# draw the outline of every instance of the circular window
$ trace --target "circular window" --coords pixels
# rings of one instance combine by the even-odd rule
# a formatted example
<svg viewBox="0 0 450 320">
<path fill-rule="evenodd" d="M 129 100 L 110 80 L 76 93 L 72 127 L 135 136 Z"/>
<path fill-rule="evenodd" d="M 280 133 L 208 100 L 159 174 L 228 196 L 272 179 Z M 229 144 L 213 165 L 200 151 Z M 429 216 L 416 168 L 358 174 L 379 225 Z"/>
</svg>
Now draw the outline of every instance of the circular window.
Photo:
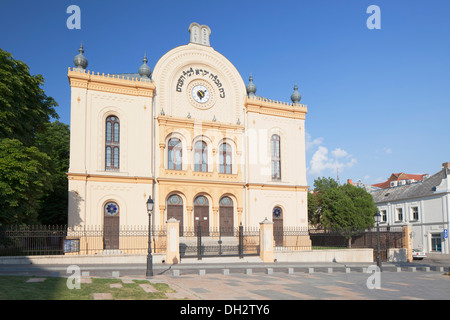
<svg viewBox="0 0 450 320">
<path fill-rule="evenodd" d="M 114 202 L 109 202 L 105 204 L 104 211 L 105 215 L 110 216 L 115 216 L 119 214 L 119 209 L 118 205 Z"/>
<path fill-rule="evenodd" d="M 280 218 L 282 214 L 282 211 L 280 207 L 275 207 L 273 210 L 273 214 L 274 218 Z"/>
</svg>

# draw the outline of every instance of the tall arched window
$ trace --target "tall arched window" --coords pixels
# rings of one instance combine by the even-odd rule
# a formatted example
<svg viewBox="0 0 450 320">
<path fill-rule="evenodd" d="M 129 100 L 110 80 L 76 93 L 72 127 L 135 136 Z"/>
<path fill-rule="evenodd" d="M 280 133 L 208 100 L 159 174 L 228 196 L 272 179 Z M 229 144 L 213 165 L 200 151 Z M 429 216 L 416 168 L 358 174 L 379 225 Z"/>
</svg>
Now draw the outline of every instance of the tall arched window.
<svg viewBox="0 0 450 320">
<path fill-rule="evenodd" d="M 280 145 L 280 136 L 275 134 L 271 136 L 271 162 L 272 180 L 281 180 L 281 166 Z"/>
<path fill-rule="evenodd" d="M 224 143 L 220 145 L 219 152 L 219 172 L 222 173 L 231 174 L 232 172 L 232 161 L 231 148 L 229 144 L 225 143 Z"/>
<path fill-rule="evenodd" d="M 119 170 L 120 166 L 120 127 L 119 118 L 115 116 L 110 116 L 106 118 L 105 147 L 105 170 L 110 171 L 115 171 Z"/>
<path fill-rule="evenodd" d="M 175 170 L 182 170 L 182 144 L 179 138 L 171 138 L 168 143 L 168 169 Z"/>
<path fill-rule="evenodd" d="M 194 171 L 207 172 L 208 169 L 207 164 L 208 166 L 207 156 L 208 158 L 207 151 L 207 144 L 203 141 L 199 141 L 195 143 L 194 148 Z"/>
</svg>

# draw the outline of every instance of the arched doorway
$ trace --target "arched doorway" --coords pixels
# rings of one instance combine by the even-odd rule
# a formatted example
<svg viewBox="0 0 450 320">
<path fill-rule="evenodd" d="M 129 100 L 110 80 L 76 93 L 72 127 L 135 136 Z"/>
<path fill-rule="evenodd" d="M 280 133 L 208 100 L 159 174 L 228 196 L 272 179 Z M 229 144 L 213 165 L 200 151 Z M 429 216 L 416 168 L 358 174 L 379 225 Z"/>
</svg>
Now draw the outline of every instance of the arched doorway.
<svg viewBox="0 0 450 320">
<path fill-rule="evenodd" d="M 219 202 L 219 222 L 220 232 L 222 236 L 233 236 L 234 232 L 234 215 L 233 202 L 231 198 L 227 196 L 221 198 Z"/>
<path fill-rule="evenodd" d="M 196 197 L 194 201 L 194 224 L 195 230 L 197 230 L 199 225 L 201 226 L 201 232 L 202 236 L 209 236 L 209 202 L 208 200 L 205 196 L 201 195 L 197 197 Z"/>
<path fill-rule="evenodd" d="M 183 202 L 182 198 L 178 195 L 176 194 L 172 194 L 167 200 L 167 219 L 169 219 L 173 218 L 179 221 L 179 235 L 183 237 L 183 227 L 184 229 L 183 220 Z"/>
<path fill-rule="evenodd" d="M 104 225 L 103 244 L 105 250 L 119 250 L 119 232 L 120 224 L 119 211 L 119 207 L 116 202 L 111 201 L 104 204 Z"/>
<path fill-rule="evenodd" d="M 273 219 L 274 227 L 273 225 L 274 231 L 273 229 L 275 244 L 275 246 L 283 246 L 283 212 L 281 208 L 277 206 L 273 208 Z"/>
</svg>

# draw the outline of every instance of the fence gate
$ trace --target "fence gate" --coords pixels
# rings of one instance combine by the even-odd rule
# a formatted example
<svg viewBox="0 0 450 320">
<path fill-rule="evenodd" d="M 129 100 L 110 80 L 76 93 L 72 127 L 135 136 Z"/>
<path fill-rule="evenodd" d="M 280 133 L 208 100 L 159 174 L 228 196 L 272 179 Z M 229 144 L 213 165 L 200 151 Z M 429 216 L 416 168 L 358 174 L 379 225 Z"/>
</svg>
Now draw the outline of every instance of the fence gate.
<svg viewBox="0 0 450 320">
<path fill-rule="evenodd" d="M 199 223 L 194 229 L 188 230 L 183 230 L 183 236 L 180 236 L 180 242 L 179 246 L 181 258 L 185 258 L 192 257 L 200 260 L 204 257 L 214 257 L 237 256 L 241 258 L 250 255 L 259 255 L 259 232 L 257 235 L 253 235 L 248 231 L 244 231 L 244 228 L 241 226 L 237 228 L 219 228 L 217 229 L 205 228 Z"/>
</svg>

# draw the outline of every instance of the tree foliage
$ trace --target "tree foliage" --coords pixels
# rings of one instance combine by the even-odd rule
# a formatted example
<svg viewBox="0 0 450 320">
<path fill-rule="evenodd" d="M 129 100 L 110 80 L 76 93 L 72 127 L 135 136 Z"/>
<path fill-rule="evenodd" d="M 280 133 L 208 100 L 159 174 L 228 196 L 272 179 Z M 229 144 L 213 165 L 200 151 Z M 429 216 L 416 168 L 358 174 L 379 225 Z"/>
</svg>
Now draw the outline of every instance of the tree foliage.
<svg viewBox="0 0 450 320">
<path fill-rule="evenodd" d="M 346 184 L 339 186 L 336 181 L 331 178 L 318 178 L 314 184 L 315 188 L 314 192 L 309 194 L 308 199 L 308 211 L 310 223 L 321 226 L 327 229 L 331 229 L 338 232 L 350 240 L 352 236 L 360 232 L 369 227 L 372 227 L 374 223 L 373 217 L 377 209 L 372 197 L 365 189 L 356 187 L 350 184 Z"/>
<path fill-rule="evenodd" d="M 0 215 L 0 224 L 32 223 L 37 221 L 38 199 L 42 197 L 49 186 L 47 182 L 50 177 L 49 167 L 50 159 L 47 154 L 40 152 L 35 146 L 29 147 L 25 146 L 17 139 L 2 139 L 0 142 L 0 208 L 2 208 Z"/>
<path fill-rule="evenodd" d="M 53 98 L 46 95 L 43 89 L 44 79 L 41 75 L 31 75 L 28 67 L 24 62 L 14 59 L 10 53 L 0 49 L 0 209 L 0 224 L 35 223 L 48 220 L 47 214 L 43 211 L 44 205 L 57 204 L 61 198 L 67 198 L 67 191 L 65 173 L 68 167 L 69 139 L 68 126 L 58 122 L 51 123 L 50 120 L 59 118 L 55 108 L 57 104 Z M 67 206 L 62 213 L 67 215 Z"/>
<path fill-rule="evenodd" d="M 30 146 L 33 144 L 36 133 L 52 118 L 57 119 L 59 118 L 55 108 L 57 104 L 53 98 L 47 96 L 41 87 L 44 83 L 44 78 L 40 75 L 31 75 L 28 67 L 24 62 L 14 59 L 10 53 L 0 49 L 0 139 L 6 138 L 17 139 L 21 141 L 24 145 Z"/>
</svg>

